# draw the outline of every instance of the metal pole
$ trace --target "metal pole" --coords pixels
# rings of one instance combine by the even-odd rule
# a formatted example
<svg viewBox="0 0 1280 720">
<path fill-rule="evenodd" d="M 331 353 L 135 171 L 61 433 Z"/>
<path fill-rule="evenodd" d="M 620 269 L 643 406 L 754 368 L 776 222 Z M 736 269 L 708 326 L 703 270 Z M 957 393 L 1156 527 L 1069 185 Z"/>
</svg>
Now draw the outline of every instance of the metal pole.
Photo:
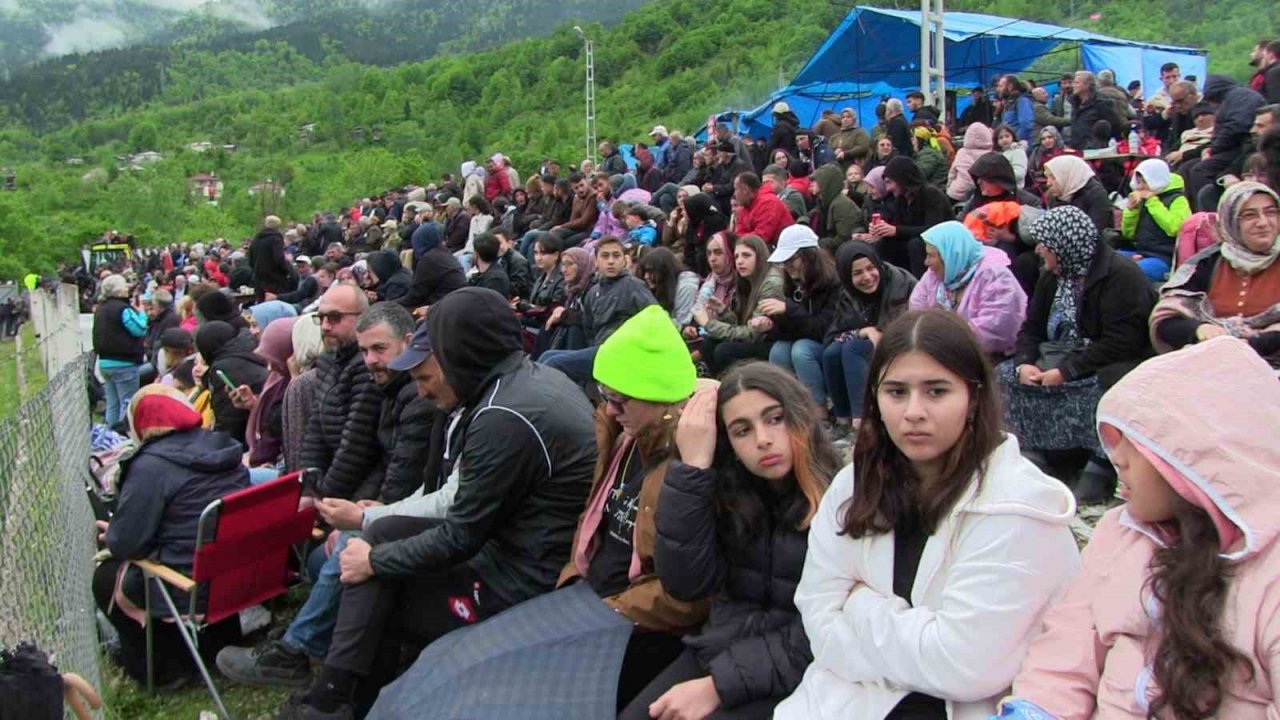
<svg viewBox="0 0 1280 720">
<path fill-rule="evenodd" d="M 945 49 L 943 0 L 921 0 L 920 37 L 920 91 L 925 97 L 925 103 L 938 109 L 941 121 L 945 122 L 946 95 L 945 84 Z"/>
<path fill-rule="evenodd" d="M 595 92 L 594 67 L 594 45 L 580 26 L 576 26 L 572 29 L 582 41 L 584 48 L 585 70 L 585 156 L 594 163 L 598 161 L 597 154 Z"/>
</svg>

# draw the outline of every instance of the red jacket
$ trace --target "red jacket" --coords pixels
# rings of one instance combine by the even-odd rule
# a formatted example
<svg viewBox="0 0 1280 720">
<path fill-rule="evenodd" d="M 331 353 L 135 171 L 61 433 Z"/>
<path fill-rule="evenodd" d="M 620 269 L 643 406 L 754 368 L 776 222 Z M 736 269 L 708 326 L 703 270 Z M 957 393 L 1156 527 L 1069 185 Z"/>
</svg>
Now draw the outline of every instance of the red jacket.
<svg viewBox="0 0 1280 720">
<path fill-rule="evenodd" d="M 505 167 L 497 169 L 493 172 L 486 175 L 484 183 L 486 199 L 491 203 L 499 196 L 506 196 L 509 200 L 512 196 L 512 190 L 510 178 Z"/>
<path fill-rule="evenodd" d="M 738 213 L 736 231 L 739 236 L 751 234 L 759 236 L 770 248 L 774 247 L 783 228 L 795 223 L 786 205 L 775 194 L 770 186 L 764 185 L 760 189 L 750 207 L 741 207 Z"/>
</svg>

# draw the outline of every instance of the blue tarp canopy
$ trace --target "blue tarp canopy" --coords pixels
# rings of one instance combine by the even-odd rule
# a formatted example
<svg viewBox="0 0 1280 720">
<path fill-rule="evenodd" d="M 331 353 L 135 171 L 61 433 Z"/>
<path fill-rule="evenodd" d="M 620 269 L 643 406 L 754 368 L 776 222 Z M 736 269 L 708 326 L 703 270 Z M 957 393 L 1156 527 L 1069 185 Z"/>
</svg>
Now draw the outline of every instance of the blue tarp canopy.
<svg viewBox="0 0 1280 720">
<path fill-rule="evenodd" d="M 759 107 L 737 114 L 743 134 L 767 134 L 772 125 L 770 110 L 776 101 L 787 101 L 804 126 L 814 124 L 824 109 L 854 108 L 866 126 L 874 122 L 874 109 L 883 96 L 903 97 L 907 91 L 918 89 L 920 80 L 920 13 L 859 6 L 852 10 L 790 82 Z M 1083 68 L 1093 71 L 1111 68 L 1122 88 L 1134 79 L 1141 80 L 1148 94 L 1160 87 L 1159 67 L 1166 62 L 1178 62 L 1184 76 L 1195 75 L 1202 84 L 1206 76 L 1207 58 L 1204 50 L 1128 40 L 1067 27 L 975 13 L 946 12 L 944 21 L 945 71 L 948 89 L 957 90 L 979 86 L 989 87 L 995 75 L 1024 72 L 1043 56 L 1056 52 L 1073 52 L 1079 47 Z M 960 92 L 957 113 L 968 105 L 968 93 Z"/>
</svg>

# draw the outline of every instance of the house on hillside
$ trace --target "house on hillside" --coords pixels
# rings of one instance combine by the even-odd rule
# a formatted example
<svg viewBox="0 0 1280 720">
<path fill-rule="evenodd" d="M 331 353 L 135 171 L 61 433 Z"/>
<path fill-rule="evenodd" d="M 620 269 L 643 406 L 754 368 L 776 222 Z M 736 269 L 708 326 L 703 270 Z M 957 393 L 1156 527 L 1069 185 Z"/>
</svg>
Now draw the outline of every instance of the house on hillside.
<svg viewBox="0 0 1280 720">
<path fill-rule="evenodd" d="M 117 166 L 120 169 L 140 170 L 147 166 L 160 162 L 164 158 L 161 153 L 154 151 L 145 151 L 125 156 L 116 156 Z"/>
</svg>

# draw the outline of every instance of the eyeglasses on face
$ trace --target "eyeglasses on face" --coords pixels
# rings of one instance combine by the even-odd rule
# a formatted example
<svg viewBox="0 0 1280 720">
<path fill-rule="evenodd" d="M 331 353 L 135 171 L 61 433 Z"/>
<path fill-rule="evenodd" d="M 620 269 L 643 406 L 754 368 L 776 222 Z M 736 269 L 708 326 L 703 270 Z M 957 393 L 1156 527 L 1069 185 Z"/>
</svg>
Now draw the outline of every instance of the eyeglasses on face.
<svg viewBox="0 0 1280 720">
<path fill-rule="evenodd" d="M 329 324 L 334 325 L 341 323 L 344 317 L 353 317 L 363 314 L 359 312 L 348 312 L 332 311 L 327 313 L 322 313 L 318 312 L 313 316 L 314 322 L 318 325 L 323 325 L 327 320 Z"/>
<path fill-rule="evenodd" d="M 627 405 L 633 398 L 617 393 L 607 388 L 603 385 L 597 384 L 598 393 L 601 398 L 619 412 L 624 412 Z"/>
</svg>

